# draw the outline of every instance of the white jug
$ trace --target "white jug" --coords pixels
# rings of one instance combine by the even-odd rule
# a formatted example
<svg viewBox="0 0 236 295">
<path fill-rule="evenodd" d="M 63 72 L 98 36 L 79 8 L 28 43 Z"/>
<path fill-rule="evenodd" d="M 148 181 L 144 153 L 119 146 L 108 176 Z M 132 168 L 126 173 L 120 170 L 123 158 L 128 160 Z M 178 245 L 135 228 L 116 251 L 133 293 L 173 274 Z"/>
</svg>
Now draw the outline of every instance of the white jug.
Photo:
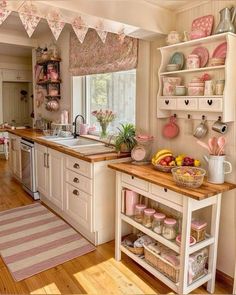
<svg viewBox="0 0 236 295">
<path fill-rule="evenodd" d="M 220 184 L 224 183 L 224 175 L 232 172 L 232 166 L 230 162 L 226 161 L 225 160 L 225 156 L 223 155 L 220 156 L 210 155 L 209 158 L 206 156 L 204 156 L 204 158 L 208 163 L 208 182 L 210 182 L 216 184 Z M 229 170 L 227 171 L 225 171 L 225 165 L 227 165 L 229 166 Z"/>
</svg>

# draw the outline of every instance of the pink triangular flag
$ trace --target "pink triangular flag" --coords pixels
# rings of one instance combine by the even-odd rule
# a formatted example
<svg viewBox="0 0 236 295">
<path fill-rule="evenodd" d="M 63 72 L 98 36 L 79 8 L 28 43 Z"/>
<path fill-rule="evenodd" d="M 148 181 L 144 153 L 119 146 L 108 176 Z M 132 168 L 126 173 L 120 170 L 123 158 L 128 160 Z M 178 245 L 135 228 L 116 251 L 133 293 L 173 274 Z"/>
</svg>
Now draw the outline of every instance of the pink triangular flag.
<svg viewBox="0 0 236 295">
<path fill-rule="evenodd" d="M 86 35 L 88 31 L 88 28 L 83 21 L 81 17 L 76 17 L 72 23 L 72 27 L 76 35 L 80 42 L 81 43 L 83 43 Z"/>
<path fill-rule="evenodd" d="M 19 13 L 19 16 L 26 31 L 29 37 L 31 37 L 37 26 L 41 18 L 38 16 L 37 15 L 37 9 L 34 5 L 30 4 L 25 4 L 21 9 Z"/>
<path fill-rule="evenodd" d="M 60 13 L 55 11 L 54 11 L 50 13 L 49 13 L 47 17 L 47 21 L 50 28 L 53 34 L 55 39 L 58 40 L 59 37 L 65 25 L 65 21 L 64 23 L 61 19 Z"/>
<path fill-rule="evenodd" d="M 7 2 L 5 0 L 1 0 L 3 1 L 0 1 L 0 25 L 4 22 L 9 15 L 10 15 L 11 11 L 6 8 L 7 6 Z"/>
</svg>

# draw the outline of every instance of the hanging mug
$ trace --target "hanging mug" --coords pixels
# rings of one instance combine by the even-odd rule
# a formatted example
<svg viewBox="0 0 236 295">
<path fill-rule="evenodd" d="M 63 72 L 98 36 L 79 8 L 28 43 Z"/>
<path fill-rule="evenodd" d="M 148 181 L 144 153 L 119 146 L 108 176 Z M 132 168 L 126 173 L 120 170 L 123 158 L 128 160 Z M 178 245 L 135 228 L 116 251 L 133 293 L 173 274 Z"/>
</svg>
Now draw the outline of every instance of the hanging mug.
<svg viewBox="0 0 236 295">
<path fill-rule="evenodd" d="M 228 129 L 228 125 L 225 123 L 221 121 L 221 117 L 219 117 L 217 121 L 213 123 L 212 127 L 212 131 L 213 130 L 219 133 L 224 134 L 226 133 Z"/>
</svg>

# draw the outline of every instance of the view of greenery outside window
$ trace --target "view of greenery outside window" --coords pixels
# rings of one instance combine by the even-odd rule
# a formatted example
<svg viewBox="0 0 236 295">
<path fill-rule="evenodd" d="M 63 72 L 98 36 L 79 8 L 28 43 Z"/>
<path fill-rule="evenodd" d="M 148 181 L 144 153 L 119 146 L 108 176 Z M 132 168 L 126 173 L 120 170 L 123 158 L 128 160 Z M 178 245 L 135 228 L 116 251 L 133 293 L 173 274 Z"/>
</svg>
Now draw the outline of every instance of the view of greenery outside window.
<svg viewBox="0 0 236 295">
<path fill-rule="evenodd" d="M 86 76 L 85 80 L 86 84 L 86 114 L 87 122 L 91 125 L 96 125 L 99 129 L 99 125 L 95 117 L 91 115 L 91 112 L 95 110 L 103 109 L 103 110 L 107 109 L 111 110 L 116 113 L 116 119 L 109 124 L 108 130 L 112 133 L 117 131 L 116 127 L 117 127 L 122 123 L 131 123 L 135 124 L 136 84 L 136 70 L 131 70 L 127 71 L 90 75 Z"/>
</svg>

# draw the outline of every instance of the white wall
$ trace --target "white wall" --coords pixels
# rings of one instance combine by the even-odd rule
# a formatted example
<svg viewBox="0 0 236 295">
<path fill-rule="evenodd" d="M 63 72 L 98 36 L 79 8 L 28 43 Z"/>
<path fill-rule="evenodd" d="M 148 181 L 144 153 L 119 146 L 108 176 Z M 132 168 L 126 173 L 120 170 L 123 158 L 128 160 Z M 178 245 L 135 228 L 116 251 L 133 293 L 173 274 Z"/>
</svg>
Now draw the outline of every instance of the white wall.
<svg viewBox="0 0 236 295">
<path fill-rule="evenodd" d="M 156 98 L 158 86 L 158 68 L 160 61 L 160 54 L 156 49 L 166 43 L 162 39 L 160 41 L 152 43 L 151 50 L 151 73 L 150 82 L 151 86 L 150 105 L 150 116 L 151 120 L 150 127 L 151 133 L 156 137 L 155 145 L 153 151 L 162 148 L 169 148 L 177 154 L 182 153 L 199 158 L 202 162 L 203 166 L 205 166 L 203 158 L 205 152 L 201 147 L 196 144 L 196 139 L 192 136 L 186 135 L 184 131 L 185 127 L 184 120 L 177 120 L 180 128 L 180 133 L 178 137 L 172 140 L 164 139 L 161 134 L 163 125 L 168 121 L 165 119 L 156 119 Z M 235 215 L 235 201 L 236 193 L 235 190 L 223 195 L 220 225 L 220 230 L 218 254 L 217 269 L 233 277 L 234 273 L 235 255 L 235 251 L 236 247 L 235 242 L 235 228 L 236 224 Z M 190 31 L 192 20 L 197 17 L 209 14 L 213 14 L 215 17 L 215 27 L 218 23 L 219 19 L 219 10 L 226 6 L 236 5 L 236 1 L 209 1 L 208 3 L 199 7 L 181 12 L 177 16 L 176 28 L 179 32 Z M 226 178 L 229 181 L 236 182 L 236 157 L 235 152 L 236 142 L 235 137 L 236 127 L 235 123 L 230 123 L 228 132 L 226 135 L 227 145 L 226 152 L 228 160 L 230 160 L 234 168 L 234 172 Z M 211 135 L 218 136 L 215 132 L 211 131 L 212 122 L 208 122 L 210 131 L 206 138 L 204 138 L 205 143 Z M 204 218 L 209 219 L 208 213 L 206 211 Z M 201 122 L 197 121 L 193 123 L 195 127 Z"/>
</svg>

